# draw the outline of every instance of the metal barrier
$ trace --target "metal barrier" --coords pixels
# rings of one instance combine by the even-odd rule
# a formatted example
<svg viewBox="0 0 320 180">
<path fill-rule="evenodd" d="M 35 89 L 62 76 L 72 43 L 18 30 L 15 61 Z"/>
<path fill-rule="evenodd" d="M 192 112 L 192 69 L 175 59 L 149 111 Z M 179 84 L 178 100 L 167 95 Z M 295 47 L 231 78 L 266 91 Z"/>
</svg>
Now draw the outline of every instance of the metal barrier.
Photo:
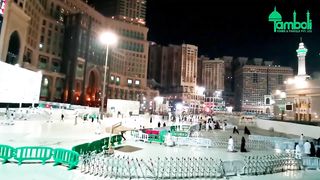
<svg viewBox="0 0 320 180">
<path fill-rule="evenodd" d="M 78 152 L 80 154 L 85 154 L 89 152 L 90 152 L 89 149 L 89 143 L 85 143 L 83 144 L 82 144 L 72 147 L 72 150 Z"/>
<path fill-rule="evenodd" d="M 115 136 L 103 138 L 99 140 L 94 141 L 90 143 L 86 143 L 74 146 L 72 149 L 80 154 L 86 154 L 90 152 L 96 151 L 97 152 L 101 152 L 109 147 L 109 138 L 111 138 L 110 141 L 111 146 L 120 145 L 121 145 L 122 141 L 122 136 L 120 135 L 113 135 Z M 132 133 L 133 135 L 133 132 Z"/>
<path fill-rule="evenodd" d="M 224 170 L 225 175 L 228 176 L 240 175 L 244 174 L 244 161 L 236 160 L 238 161 L 226 161 L 222 162 L 222 163 Z"/>
<path fill-rule="evenodd" d="M 302 158 L 302 162 L 303 166 L 307 169 L 320 169 L 320 158 L 316 157 L 311 157 L 303 156 Z"/>
<path fill-rule="evenodd" d="M 137 130 L 139 131 L 131 131 L 131 136 L 135 141 L 139 141 L 148 142 L 148 134 L 141 132 L 143 131 Z"/>
<path fill-rule="evenodd" d="M 80 169 L 82 173 L 89 173 L 89 174 L 106 178 L 120 178 L 131 179 L 135 178 L 154 179 L 176 179 L 199 178 L 218 178 L 237 175 L 256 175 L 280 172 L 291 170 L 297 170 L 301 168 L 301 164 L 300 161 L 293 158 L 292 154 L 283 154 L 263 156 L 248 156 L 242 161 L 239 160 L 235 161 L 223 161 L 214 159 L 210 157 L 181 157 L 170 157 L 150 159 L 146 161 L 142 159 L 135 159 L 124 156 L 105 156 L 101 154 L 88 154 L 81 157 Z"/>
<path fill-rule="evenodd" d="M 5 163 L 14 156 L 15 149 L 13 147 L 6 145 L 4 145 L 0 144 L 0 159 L 3 159 L 3 164 Z"/>
<path fill-rule="evenodd" d="M 55 162 L 54 166 L 61 164 L 65 164 L 69 166 L 68 170 L 74 169 L 78 165 L 79 161 L 79 154 L 76 152 L 64 149 L 58 148 L 54 150 L 53 158 Z"/>
<path fill-rule="evenodd" d="M 53 149 L 49 147 L 31 146 L 28 146 L 24 147 L 19 147 L 15 149 L 15 154 L 14 159 L 17 160 L 19 165 L 23 164 L 22 163 L 22 161 L 29 160 L 41 160 L 43 165 L 44 163 L 52 157 Z"/>
<path fill-rule="evenodd" d="M 274 149 L 282 151 L 292 151 L 296 148 L 294 146 L 295 142 L 299 142 L 298 141 L 294 139 L 290 139 L 281 137 L 272 137 L 268 136 L 254 135 L 249 135 L 249 139 L 250 141 L 254 141 L 258 142 L 258 141 L 263 143 L 267 143 L 271 145 Z"/>
<path fill-rule="evenodd" d="M 204 138 L 188 137 L 176 137 L 172 136 L 172 140 L 174 141 L 176 145 L 183 145 L 194 146 L 198 146 L 211 147 L 212 145 L 212 141 L 209 139 Z"/>
<path fill-rule="evenodd" d="M 18 164 L 21 165 L 23 161 L 41 161 L 43 165 L 44 164 L 53 157 L 54 161 L 55 161 L 55 165 L 61 164 L 65 164 L 69 165 L 69 170 L 74 168 L 77 167 L 79 160 L 79 155 L 77 152 L 60 148 L 54 149 L 50 147 L 33 146 L 29 146 L 14 148 L 10 146 L 6 145 L 1 145 L 0 143 L 0 158 L 3 159 L 3 163 L 7 163 L 9 159 L 13 158 L 18 161 Z"/>
<path fill-rule="evenodd" d="M 300 160 L 294 158 L 294 154 L 290 153 L 281 154 L 274 155 L 258 156 L 247 156 L 244 161 L 245 163 L 244 169 L 244 173 L 248 175 L 254 175 L 269 174 L 286 171 L 289 170 L 299 170 L 302 168 L 302 164 Z"/>
</svg>

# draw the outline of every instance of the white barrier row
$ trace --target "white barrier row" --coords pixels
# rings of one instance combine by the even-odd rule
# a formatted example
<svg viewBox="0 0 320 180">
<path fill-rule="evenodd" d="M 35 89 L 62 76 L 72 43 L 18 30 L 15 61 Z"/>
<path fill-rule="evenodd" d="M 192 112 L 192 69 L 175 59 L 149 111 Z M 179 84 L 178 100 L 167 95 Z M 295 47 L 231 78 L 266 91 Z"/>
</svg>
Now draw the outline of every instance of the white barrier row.
<svg viewBox="0 0 320 180">
<path fill-rule="evenodd" d="M 132 131 L 131 134 L 133 138 L 135 141 L 139 141 L 148 142 L 148 134 L 144 133 L 141 131 Z"/>
<path fill-rule="evenodd" d="M 302 157 L 302 162 L 303 166 L 307 169 L 320 169 L 320 158 L 316 157 Z"/>
<path fill-rule="evenodd" d="M 289 150 L 293 150 L 295 149 L 294 144 L 295 146 L 295 142 L 299 142 L 297 140 L 291 139 L 280 137 L 260 136 L 262 135 L 249 135 L 249 140 L 254 141 L 260 141 L 269 142 L 273 144 L 274 149 L 283 150 L 281 151 Z"/>
<path fill-rule="evenodd" d="M 209 139 L 204 138 L 188 137 L 174 137 L 173 135 L 172 139 L 175 143 L 177 145 L 183 145 L 194 146 L 198 146 L 211 147 L 212 143 L 213 142 Z"/>
</svg>

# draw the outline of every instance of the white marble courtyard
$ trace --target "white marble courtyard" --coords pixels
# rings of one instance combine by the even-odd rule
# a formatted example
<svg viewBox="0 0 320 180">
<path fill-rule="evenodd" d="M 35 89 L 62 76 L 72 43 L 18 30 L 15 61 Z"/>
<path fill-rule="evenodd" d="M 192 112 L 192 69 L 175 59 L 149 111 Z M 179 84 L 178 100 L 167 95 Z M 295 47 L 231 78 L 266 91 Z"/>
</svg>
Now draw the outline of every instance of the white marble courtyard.
<svg viewBox="0 0 320 180">
<path fill-rule="evenodd" d="M 123 121 L 123 125 L 130 127 L 137 128 L 141 126 L 150 127 L 155 127 L 160 119 L 154 119 L 151 125 L 149 121 L 149 117 L 136 117 L 123 120 L 119 119 L 104 119 L 99 127 L 96 122 L 78 120 L 75 126 L 75 118 L 72 112 L 65 112 L 66 115 L 64 121 L 60 121 L 60 114 L 56 113 L 51 120 L 54 122 L 47 122 L 46 116 L 28 119 L 14 120 L 14 125 L 5 125 L 5 120 L 0 118 L 0 144 L 10 145 L 14 147 L 32 145 L 37 145 L 55 147 L 60 147 L 69 149 L 73 146 L 81 143 L 90 142 L 110 135 L 104 130 L 119 121 Z M 275 152 L 269 150 L 251 151 L 248 153 L 228 153 L 224 148 L 213 148 L 191 147 L 184 146 L 180 147 L 168 147 L 155 143 L 151 144 L 147 143 L 131 141 L 127 133 L 126 136 L 128 140 L 124 142 L 124 145 L 129 145 L 141 148 L 140 150 L 129 153 L 115 151 L 115 155 L 125 155 L 134 158 L 145 159 L 161 157 L 209 157 L 226 160 L 236 160 L 243 159 L 245 155 L 259 155 L 274 154 Z M 51 162 L 45 165 L 29 163 L 19 166 L 15 163 L 0 165 L 0 179 L 9 179 L 16 180 L 20 179 L 33 180 L 75 180 L 104 179 L 102 178 L 80 173 L 79 169 L 68 171 L 66 167 L 61 166 L 53 167 Z M 320 171 L 292 171 L 290 172 L 280 173 L 276 174 L 259 176 L 251 176 L 231 177 L 231 179 L 244 179 L 252 180 L 259 179 L 264 180 L 271 179 L 278 180 L 301 179 L 314 180 L 319 179 Z M 96 134 L 98 128 L 101 134 Z"/>
</svg>

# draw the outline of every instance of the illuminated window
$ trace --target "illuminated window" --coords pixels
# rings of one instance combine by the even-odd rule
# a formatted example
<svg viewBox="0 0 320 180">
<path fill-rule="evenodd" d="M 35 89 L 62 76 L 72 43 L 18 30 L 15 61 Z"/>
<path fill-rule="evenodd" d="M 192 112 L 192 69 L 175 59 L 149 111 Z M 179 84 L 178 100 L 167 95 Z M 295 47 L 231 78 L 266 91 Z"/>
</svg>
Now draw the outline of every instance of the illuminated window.
<svg viewBox="0 0 320 180">
<path fill-rule="evenodd" d="M 283 75 L 279 74 L 277 80 L 278 80 L 278 84 L 283 84 Z"/>
<path fill-rule="evenodd" d="M 110 79 L 112 81 L 114 81 L 115 77 L 114 79 L 114 76 L 111 76 Z"/>
<path fill-rule="evenodd" d="M 257 83 L 258 81 L 258 75 L 259 74 L 255 73 L 253 75 L 253 83 Z"/>
<path fill-rule="evenodd" d="M 132 80 L 130 79 L 128 79 L 128 84 L 131 85 L 132 84 Z"/>
<path fill-rule="evenodd" d="M 116 85 L 119 85 L 120 83 L 120 77 L 116 77 Z"/>
<path fill-rule="evenodd" d="M 135 80 L 135 85 L 138 85 L 136 86 L 140 85 L 140 80 Z"/>
</svg>

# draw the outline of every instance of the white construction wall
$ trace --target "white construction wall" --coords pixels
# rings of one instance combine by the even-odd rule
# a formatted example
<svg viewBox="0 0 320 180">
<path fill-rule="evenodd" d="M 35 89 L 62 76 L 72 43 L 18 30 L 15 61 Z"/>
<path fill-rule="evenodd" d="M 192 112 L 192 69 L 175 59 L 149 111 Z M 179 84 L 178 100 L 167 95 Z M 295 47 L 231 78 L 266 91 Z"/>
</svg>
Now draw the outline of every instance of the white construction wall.
<svg viewBox="0 0 320 180">
<path fill-rule="evenodd" d="M 42 73 L 35 72 L 9 64 L 0 61 L 0 102 L 3 103 L 38 103 L 40 95 L 41 84 L 42 78 Z"/>
</svg>

